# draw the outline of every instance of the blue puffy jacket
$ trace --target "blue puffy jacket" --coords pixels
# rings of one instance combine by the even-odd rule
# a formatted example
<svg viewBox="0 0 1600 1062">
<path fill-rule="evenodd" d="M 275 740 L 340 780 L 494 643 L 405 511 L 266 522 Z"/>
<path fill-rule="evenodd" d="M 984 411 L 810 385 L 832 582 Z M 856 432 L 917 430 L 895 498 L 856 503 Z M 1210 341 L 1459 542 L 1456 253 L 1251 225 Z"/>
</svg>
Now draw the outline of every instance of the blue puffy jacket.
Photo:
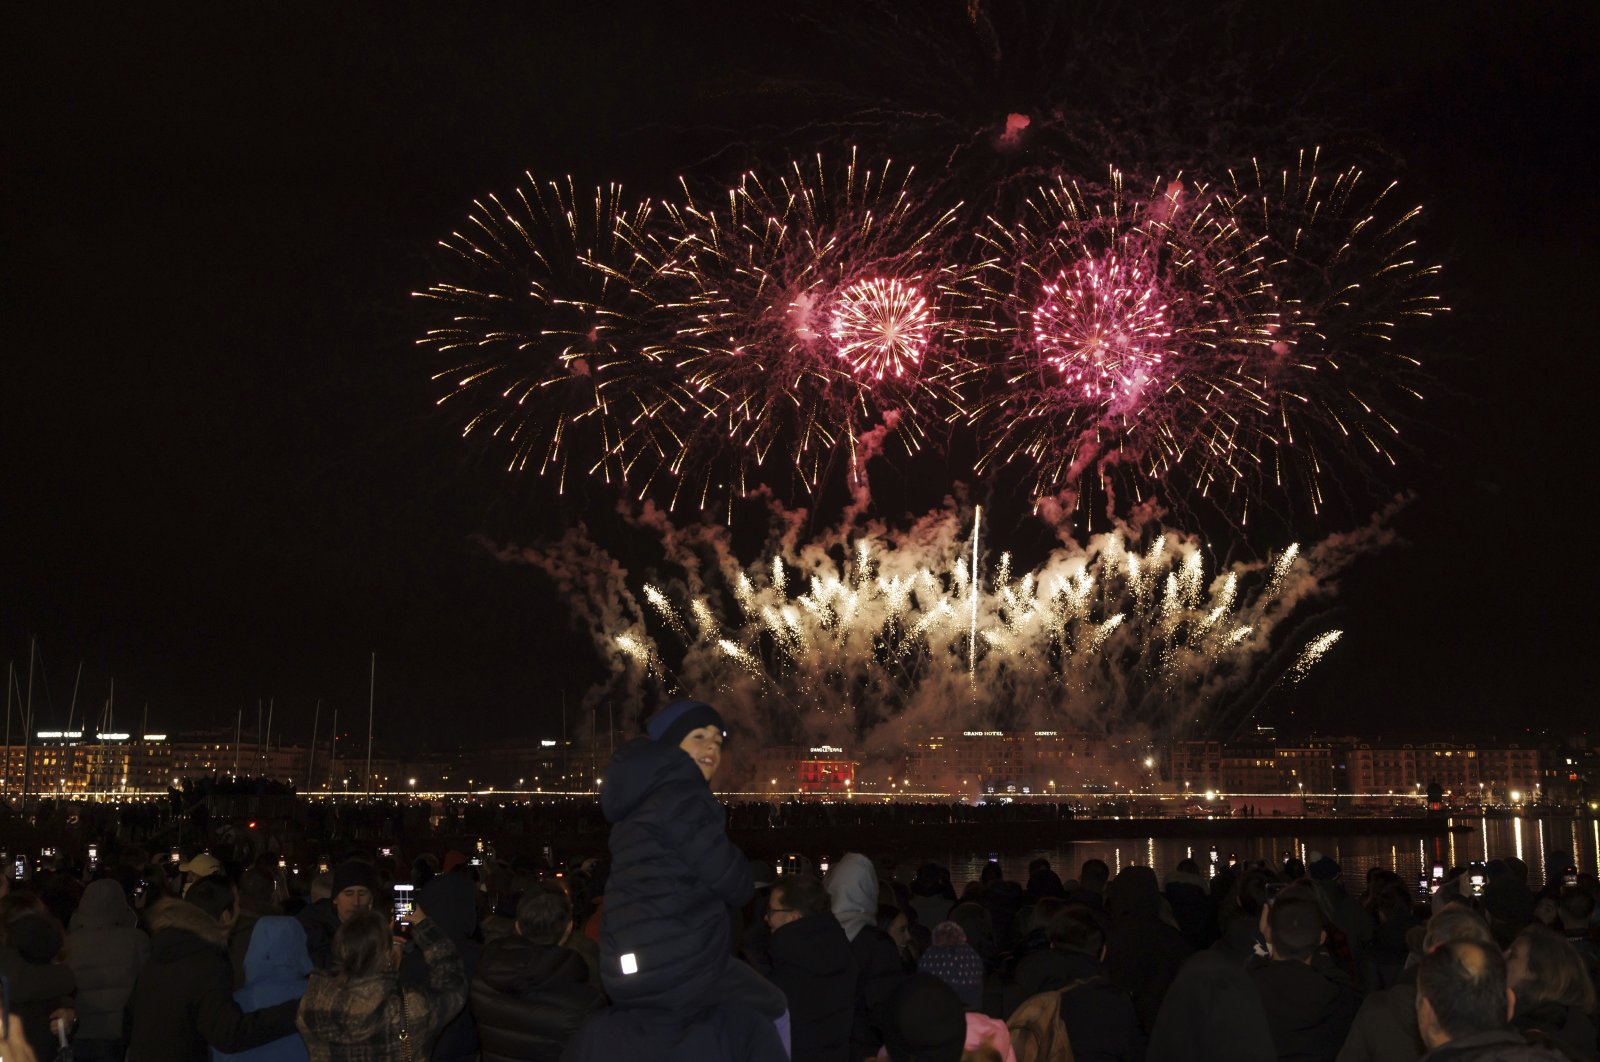
<svg viewBox="0 0 1600 1062">
<path fill-rule="evenodd" d="M 600 975 L 607 995 L 617 1006 L 669 1011 L 685 1020 L 714 1002 L 710 994 L 732 955 L 728 907 L 745 905 L 754 891 L 749 862 L 726 834 L 726 814 L 692 759 L 679 747 L 639 738 L 618 750 L 607 769 L 601 793 L 602 810 L 610 824 L 611 871 L 606 883 L 600 942 Z"/>
</svg>

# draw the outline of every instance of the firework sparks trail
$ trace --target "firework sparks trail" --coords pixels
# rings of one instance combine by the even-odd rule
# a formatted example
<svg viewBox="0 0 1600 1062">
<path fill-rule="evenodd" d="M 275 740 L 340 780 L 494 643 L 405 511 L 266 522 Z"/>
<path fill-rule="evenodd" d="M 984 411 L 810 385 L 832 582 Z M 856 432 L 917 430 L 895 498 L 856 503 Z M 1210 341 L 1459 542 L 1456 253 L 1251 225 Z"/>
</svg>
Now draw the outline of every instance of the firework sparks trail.
<svg viewBox="0 0 1600 1062">
<path fill-rule="evenodd" d="M 509 468 L 554 475 L 562 491 L 572 471 L 597 475 L 614 484 L 626 483 L 628 454 L 648 444 L 657 424 L 644 400 L 644 381 L 664 368 L 648 351 L 647 339 L 668 327 L 660 312 L 663 273 L 671 258 L 652 242 L 650 205 L 626 199 L 619 185 L 597 188 L 591 200 L 582 199 L 570 181 L 539 183 L 530 176 L 508 196 L 491 195 L 475 202 L 466 224 L 439 244 L 447 253 L 448 277 L 415 294 L 444 316 L 417 343 L 432 349 L 447 366 L 433 377 L 450 388 L 438 402 L 447 408 L 470 407 L 462 434 L 486 433 L 510 448 Z"/>
<path fill-rule="evenodd" d="M 1122 173 L 1112 169 L 1103 187 L 1060 179 L 1029 196 L 1019 218 L 1007 224 L 991 217 L 976 236 L 985 252 L 975 299 L 983 303 L 1003 352 L 971 415 L 982 444 L 978 473 L 1014 465 L 1028 469 L 1035 494 L 1072 493 L 1075 505 L 1103 493 L 1108 511 L 1177 489 L 1180 469 L 1203 496 L 1225 478 L 1230 488 L 1244 475 L 1239 455 L 1226 445 L 1203 445 L 1208 423 L 1237 418 L 1231 371 L 1251 347 L 1269 342 L 1273 317 L 1257 303 L 1266 281 L 1248 244 L 1237 238 L 1205 185 L 1179 180 L 1157 181 L 1143 198 L 1129 193 Z"/>
<path fill-rule="evenodd" d="M 973 563 L 978 514 L 950 506 L 897 533 L 876 524 L 802 543 L 779 535 L 753 565 L 734 556 L 726 529 L 702 524 L 689 538 L 668 542 L 668 555 L 684 573 L 611 596 L 591 633 L 615 674 L 606 696 L 634 706 L 677 694 L 712 697 L 728 717 L 765 740 L 785 743 L 829 739 L 894 741 L 942 725 L 1196 732 L 1236 717 L 1249 690 L 1266 688 L 1261 669 L 1294 653 L 1297 682 L 1333 642 L 1323 635 L 1302 650 L 1281 643 L 1308 603 L 1329 591 L 1328 578 L 1351 552 L 1313 550 L 1286 563 L 1237 564 L 1223 571 L 1207 572 L 1200 542 L 1169 530 L 1140 549 L 1123 530 L 1060 546 L 1036 567 L 1018 573 L 1009 555 L 985 566 L 981 547 Z M 561 551 L 523 557 L 555 573 L 571 567 Z"/>
<path fill-rule="evenodd" d="M 1421 362 L 1407 345 L 1406 325 L 1448 311 L 1435 288 L 1441 268 L 1422 259 L 1414 226 L 1423 209 L 1400 201 L 1396 182 L 1377 182 L 1357 166 L 1330 174 L 1321 168 L 1321 149 L 1300 150 L 1292 165 L 1271 172 L 1258 161 L 1229 171 L 1226 187 L 1219 188 L 1215 206 L 1249 243 L 1270 283 L 1255 294 L 1271 323 L 1270 343 L 1253 345 L 1237 370 L 1248 414 L 1228 437 L 1229 445 L 1250 455 L 1258 482 L 1306 497 L 1315 513 L 1324 507 L 1324 468 L 1334 456 L 1375 458 L 1394 466 L 1401 437 L 1399 414 L 1420 402 Z"/>
<path fill-rule="evenodd" d="M 1363 455 L 1394 464 L 1400 428 L 1395 404 L 1418 400 L 1419 363 L 1401 344 L 1401 324 L 1442 311 L 1410 230 L 1419 210 L 1397 208 L 1393 184 L 1375 191 L 1359 169 L 1321 177 L 1317 152 L 1302 153 L 1290 169 L 1231 168 L 1225 181 L 1157 179 L 1136 195 L 1114 168 L 1101 186 L 1060 178 L 1037 189 L 1011 221 L 987 217 L 961 254 L 953 207 L 939 214 L 912 171 L 887 162 L 793 163 L 777 176 L 747 172 L 719 203 L 684 186 L 682 201 L 631 206 L 613 185 L 583 204 L 569 184 L 531 185 L 476 204 L 468 224 L 446 241 L 460 275 L 419 293 L 450 316 L 418 341 L 448 357 L 446 403 L 477 403 L 464 429 L 498 436 L 512 445 L 511 467 L 553 472 L 564 487 L 572 467 L 677 507 L 704 510 L 791 479 L 813 495 L 837 462 L 845 466 L 853 492 L 890 439 L 908 456 L 935 447 L 945 426 L 963 424 L 976 435 L 978 476 L 1016 467 L 1036 499 L 1076 510 L 1098 495 L 1113 520 L 1152 500 L 1180 508 L 1204 501 L 1246 524 L 1255 498 L 1303 498 L 1320 513 L 1329 459 Z"/>
<path fill-rule="evenodd" d="M 1202 499 L 1248 523 L 1250 500 L 1269 493 L 1322 510 L 1328 458 L 1373 456 L 1392 464 L 1399 429 L 1390 412 L 1399 403 L 1418 400 L 1418 361 L 1400 345 L 1400 324 L 1444 309 L 1430 287 L 1438 268 L 1421 262 L 1411 226 L 1419 211 L 1395 207 L 1392 184 L 1373 194 L 1359 169 L 1319 179 L 1316 152 L 1304 152 L 1294 167 L 1270 177 L 1257 165 L 1222 182 L 1158 179 L 1145 197 L 1131 196 L 1117 170 L 1101 188 L 1060 179 L 1029 197 L 1021 219 L 1006 225 L 992 218 L 977 236 L 986 250 L 978 294 L 1004 343 L 998 376 L 982 389 L 971 416 L 984 442 L 978 473 L 1014 464 L 1031 468 L 1036 494 L 1067 493 L 1075 505 L 1099 491 L 1109 515 L 1154 495 L 1180 505 Z"/>
<path fill-rule="evenodd" d="M 668 307 L 680 321 L 673 337 L 650 352 L 675 367 L 661 388 L 657 414 L 674 424 L 674 446 L 643 455 L 654 470 L 644 488 L 667 498 L 669 507 L 709 508 L 715 499 L 739 497 L 790 471 L 807 492 L 816 491 L 836 453 L 848 459 L 852 480 L 860 475 L 861 439 L 875 425 L 885 425 L 904 452 L 914 455 L 930 444 L 930 428 L 966 410 L 961 384 L 971 370 L 963 349 L 974 336 L 961 281 L 971 271 L 949 257 L 954 209 L 933 216 L 912 182 L 915 171 L 888 162 L 864 164 L 854 154 L 841 166 L 820 156 L 773 176 L 748 172 L 719 204 L 686 188 L 681 202 L 665 204 L 675 290 Z"/>
<path fill-rule="evenodd" d="M 1292 682 L 1297 683 L 1304 680 L 1314 666 L 1343 635 L 1343 631 L 1335 629 L 1324 633 L 1314 639 L 1303 648 L 1288 671 L 1288 676 Z"/>
</svg>

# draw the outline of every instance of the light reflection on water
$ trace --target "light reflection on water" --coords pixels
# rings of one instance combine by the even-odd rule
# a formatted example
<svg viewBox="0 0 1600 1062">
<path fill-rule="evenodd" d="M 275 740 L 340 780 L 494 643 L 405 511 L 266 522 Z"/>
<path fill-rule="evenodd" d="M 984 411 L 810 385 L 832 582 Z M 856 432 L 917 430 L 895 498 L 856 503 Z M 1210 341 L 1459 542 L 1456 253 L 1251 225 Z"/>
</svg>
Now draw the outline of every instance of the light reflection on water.
<svg viewBox="0 0 1600 1062">
<path fill-rule="evenodd" d="M 1247 838 L 1220 838 L 1215 841 L 1221 865 L 1233 856 L 1241 860 L 1263 859 L 1276 868 L 1290 853 L 1305 861 L 1312 852 L 1328 855 L 1340 863 L 1347 883 L 1359 890 L 1368 869 L 1378 864 L 1396 870 L 1403 878 L 1414 879 L 1436 859 L 1452 866 L 1514 855 L 1528 863 L 1530 884 L 1539 888 L 1549 876 L 1559 877 L 1565 866 L 1548 866 L 1552 848 L 1564 851 L 1580 869 L 1600 874 L 1600 820 L 1553 819 L 1533 819 L 1533 844 L 1524 844 L 1524 817 L 1488 819 L 1450 819 L 1449 824 L 1469 826 L 1471 832 L 1421 838 L 1407 832 L 1338 837 L 1320 836 L 1313 831 L 1273 833 L 1271 821 L 1263 821 L 1261 835 Z M 1210 839 L 1133 837 L 1120 839 L 1086 840 L 1056 846 L 998 852 L 1008 879 L 1026 882 L 1028 862 L 1043 856 L 1063 879 L 1076 877 L 1083 860 L 1102 858 L 1116 874 L 1124 865 L 1139 861 L 1154 868 L 1163 880 L 1183 858 L 1194 858 L 1204 874 L 1208 871 Z M 989 852 L 947 851 L 929 856 L 949 867 L 958 892 L 967 880 L 977 879 Z M 915 863 L 902 858 L 902 880 L 908 880 Z"/>
</svg>

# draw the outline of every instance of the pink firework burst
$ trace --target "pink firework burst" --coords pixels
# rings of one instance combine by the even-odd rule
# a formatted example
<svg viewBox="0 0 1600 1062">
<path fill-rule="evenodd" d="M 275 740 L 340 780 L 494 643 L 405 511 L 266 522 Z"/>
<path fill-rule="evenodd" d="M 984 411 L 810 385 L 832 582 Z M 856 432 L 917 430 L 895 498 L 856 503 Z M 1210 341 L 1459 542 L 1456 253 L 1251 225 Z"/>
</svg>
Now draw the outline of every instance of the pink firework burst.
<svg viewBox="0 0 1600 1062">
<path fill-rule="evenodd" d="M 1060 271 L 1055 281 L 1044 285 L 1041 301 L 1033 313 L 1033 338 L 1044 359 L 1061 373 L 1065 383 L 1086 401 L 1115 403 L 1135 399 L 1159 369 L 1173 335 L 1170 310 L 1153 279 L 1138 265 L 1113 254 L 1083 259 Z"/>
<path fill-rule="evenodd" d="M 934 315 L 926 300 L 913 285 L 894 279 L 877 277 L 855 282 L 840 294 L 833 316 L 831 335 L 837 344 L 836 355 L 848 364 L 855 376 L 882 380 L 886 374 L 900 379 L 914 374 L 921 363 L 935 325 Z"/>
</svg>

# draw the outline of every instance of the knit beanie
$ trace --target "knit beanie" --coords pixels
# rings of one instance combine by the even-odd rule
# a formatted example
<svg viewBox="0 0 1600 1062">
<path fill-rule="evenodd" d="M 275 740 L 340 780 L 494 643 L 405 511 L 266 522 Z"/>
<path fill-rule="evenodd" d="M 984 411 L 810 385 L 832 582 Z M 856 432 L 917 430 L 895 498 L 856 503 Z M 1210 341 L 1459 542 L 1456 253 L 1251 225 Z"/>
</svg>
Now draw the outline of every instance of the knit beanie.
<svg viewBox="0 0 1600 1062">
<path fill-rule="evenodd" d="M 935 927 L 932 934 L 932 945 L 923 953 L 918 963 L 919 972 L 935 976 L 952 989 L 966 1009 L 975 1010 L 981 1008 L 983 985 L 983 962 L 976 950 L 967 943 L 964 931 L 955 922 L 943 922 Z"/>
<path fill-rule="evenodd" d="M 332 894 L 335 898 L 345 889 L 358 886 L 367 888 L 376 898 L 380 890 L 380 886 L 375 869 L 367 863 L 355 859 L 342 864 L 335 870 L 332 885 Z"/>
<path fill-rule="evenodd" d="M 725 726 L 719 713 L 711 705 L 695 700 L 680 700 L 671 703 L 658 711 L 647 720 L 646 728 L 651 740 L 676 746 L 691 732 L 702 727 L 713 726 L 725 733 Z"/>
<path fill-rule="evenodd" d="M 886 1052 L 891 1062 L 959 1062 L 964 1050 L 966 1035 L 966 1018 L 961 1000 L 945 981 L 930 974 L 919 972 L 904 981 L 889 998 L 884 1034 Z"/>
</svg>

